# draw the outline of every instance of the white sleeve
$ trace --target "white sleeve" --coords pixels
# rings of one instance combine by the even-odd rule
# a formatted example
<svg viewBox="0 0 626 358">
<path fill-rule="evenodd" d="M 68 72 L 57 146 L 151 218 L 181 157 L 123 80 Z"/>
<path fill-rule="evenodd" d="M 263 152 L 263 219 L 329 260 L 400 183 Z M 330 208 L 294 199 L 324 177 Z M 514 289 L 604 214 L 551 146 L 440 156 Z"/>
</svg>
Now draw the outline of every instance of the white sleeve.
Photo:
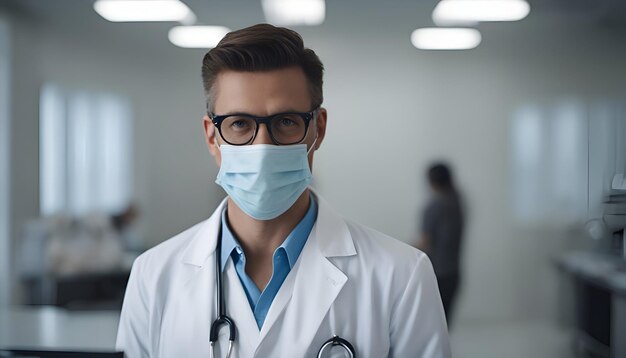
<svg viewBox="0 0 626 358">
<path fill-rule="evenodd" d="M 417 258 L 417 262 L 410 276 L 403 294 L 397 302 L 392 315 L 390 331 L 390 357 L 451 358 L 451 353 L 445 315 L 432 265 L 426 255 L 422 254 Z"/>
<path fill-rule="evenodd" d="M 117 332 L 116 349 L 124 352 L 125 357 L 130 358 L 150 357 L 149 340 L 149 312 L 142 280 L 142 270 L 140 261 L 141 256 L 134 261 L 131 271 L 125 294 L 124 300 L 121 312 L 119 327 Z"/>
</svg>

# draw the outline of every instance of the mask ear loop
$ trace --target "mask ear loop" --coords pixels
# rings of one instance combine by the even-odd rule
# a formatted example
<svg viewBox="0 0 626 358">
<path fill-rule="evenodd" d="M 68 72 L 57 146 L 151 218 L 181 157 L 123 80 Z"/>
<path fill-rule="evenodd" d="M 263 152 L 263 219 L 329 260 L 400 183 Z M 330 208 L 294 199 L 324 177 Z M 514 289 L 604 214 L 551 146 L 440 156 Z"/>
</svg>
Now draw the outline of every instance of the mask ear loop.
<svg viewBox="0 0 626 358">
<path fill-rule="evenodd" d="M 307 154 L 307 155 L 310 154 L 311 151 L 315 148 L 316 151 L 317 149 L 316 147 L 317 143 L 316 145 L 318 138 L 318 136 L 317 133 L 314 141 L 311 147 L 308 149 Z"/>
<path fill-rule="evenodd" d="M 318 134 L 317 127 L 316 130 L 316 136 L 314 141 L 311 147 L 307 151 L 307 155 L 310 154 L 311 150 L 312 150 L 315 148 L 315 150 L 319 149 L 315 146 L 317 146 L 317 141 L 319 137 Z M 317 116 L 319 113 L 318 111 L 315 115 L 314 121 L 316 122 L 317 120 Z"/>
<path fill-rule="evenodd" d="M 221 145 L 219 143 L 218 138 L 218 134 L 216 130 L 214 137 L 215 143 L 215 144 L 218 150 L 221 151 Z"/>
</svg>

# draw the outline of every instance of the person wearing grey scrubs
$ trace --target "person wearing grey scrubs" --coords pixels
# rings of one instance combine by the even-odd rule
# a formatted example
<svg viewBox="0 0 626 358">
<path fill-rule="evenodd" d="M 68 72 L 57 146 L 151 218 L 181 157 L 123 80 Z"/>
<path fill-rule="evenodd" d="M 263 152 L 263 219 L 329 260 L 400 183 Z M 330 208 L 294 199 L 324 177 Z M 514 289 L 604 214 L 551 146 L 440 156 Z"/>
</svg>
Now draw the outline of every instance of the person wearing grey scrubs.
<svg viewBox="0 0 626 358">
<path fill-rule="evenodd" d="M 455 187 L 451 172 L 447 165 L 443 163 L 435 163 L 428 169 L 427 176 L 433 193 L 432 197 L 424 209 L 422 219 L 422 235 L 417 247 L 426 253 L 432 262 L 437 279 L 447 321 L 450 325 L 455 300 L 460 282 L 460 261 L 464 221 L 464 214 L 460 195 Z"/>
</svg>

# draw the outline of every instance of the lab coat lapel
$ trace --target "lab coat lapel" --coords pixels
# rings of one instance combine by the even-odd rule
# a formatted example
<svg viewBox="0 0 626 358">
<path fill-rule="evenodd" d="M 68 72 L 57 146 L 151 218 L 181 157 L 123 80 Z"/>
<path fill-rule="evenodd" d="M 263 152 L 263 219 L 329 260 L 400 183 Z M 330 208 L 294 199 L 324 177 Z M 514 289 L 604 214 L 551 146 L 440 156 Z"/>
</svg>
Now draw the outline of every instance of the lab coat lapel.
<svg viewBox="0 0 626 358">
<path fill-rule="evenodd" d="M 224 202 L 211 217 L 201 224 L 198 230 L 190 240 L 182 256 L 182 265 L 175 279 L 178 285 L 176 296 L 168 310 L 164 311 L 164 327 L 168 328 L 164 335 L 167 339 L 163 339 L 158 356 L 166 356 L 181 355 L 189 357 L 209 356 L 209 345 L 208 341 L 210 325 L 215 318 L 216 313 L 215 296 L 215 255 L 216 239 L 219 229 L 219 219 Z"/>
<path fill-rule="evenodd" d="M 256 350 L 259 340 L 260 333 L 252 310 L 238 275 L 231 259 L 230 258 L 225 268 L 227 278 L 224 287 L 226 302 L 226 314 L 232 318 L 237 328 L 237 343 L 246 346 L 245 352 L 249 352 L 248 357 Z"/>
<path fill-rule="evenodd" d="M 293 295 L 289 309 L 292 313 L 292 317 L 302 323 L 293 322 L 300 331 L 298 345 L 302 347 L 308 347 L 316 334 L 321 323 L 343 287 L 349 278 L 326 258 L 319 249 L 317 240 L 319 232 L 310 237 L 311 241 L 305 247 L 306 252 L 303 253 L 301 265 L 295 285 Z"/>
<path fill-rule="evenodd" d="M 327 258 L 341 256 L 351 256 L 357 254 L 350 233 L 343 219 L 330 210 L 326 202 L 315 193 L 319 207 L 317 220 L 296 264 L 281 287 L 269 311 L 268 316 L 262 328 L 260 345 L 255 355 L 260 357 L 267 351 L 271 351 L 272 347 L 264 346 L 265 337 L 274 336 L 273 328 L 279 330 L 280 339 L 288 342 L 282 342 L 293 348 L 298 347 L 303 350 L 302 355 L 310 345 L 316 334 L 324 318 L 349 278 Z M 268 345 L 274 339 L 268 339 Z"/>
<path fill-rule="evenodd" d="M 179 273 L 180 283 L 176 290 L 176 296 L 171 302 L 161 318 L 164 330 L 158 354 L 155 351 L 155 356 L 164 357 L 179 355 L 190 357 L 208 356 L 209 352 L 208 338 L 210 322 L 214 319 L 215 311 L 214 299 L 215 295 L 214 286 L 210 284 L 213 271 L 207 268 L 202 268 L 186 264 Z"/>
<path fill-rule="evenodd" d="M 194 317 L 188 317 L 189 321 L 207 323 L 202 326 L 202 345 L 208 347 L 209 333 L 209 326 L 217 317 L 215 267 L 217 240 L 221 224 L 221 215 L 226 203 L 226 198 L 218 207 L 209 219 L 205 221 L 191 240 L 183 256 L 183 263 L 188 267 L 185 271 L 188 277 L 184 278 L 183 293 L 178 297 L 184 297 L 177 304 L 181 313 L 193 312 Z M 242 357 L 251 356 L 258 344 L 259 331 L 250 306 L 231 259 L 226 264 L 224 276 L 224 291 L 226 302 L 226 313 L 234 320 L 237 330 L 237 342 L 234 350 Z M 227 345 L 228 330 L 223 326 L 219 335 L 218 349 L 222 351 Z M 190 311 L 190 307 L 195 308 Z M 196 328 L 192 327 L 192 331 Z"/>
<path fill-rule="evenodd" d="M 211 216 L 211 217 L 204 222 L 196 233 L 191 239 L 183 255 L 182 260 L 183 263 L 199 267 L 209 266 L 213 268 L 215 263 L 209 260 L 216 250 L 217 242 L 217 238 L 221 225 L 221 215 L 227 203 L 227 199 L 224 199 Z"/>
</svg>

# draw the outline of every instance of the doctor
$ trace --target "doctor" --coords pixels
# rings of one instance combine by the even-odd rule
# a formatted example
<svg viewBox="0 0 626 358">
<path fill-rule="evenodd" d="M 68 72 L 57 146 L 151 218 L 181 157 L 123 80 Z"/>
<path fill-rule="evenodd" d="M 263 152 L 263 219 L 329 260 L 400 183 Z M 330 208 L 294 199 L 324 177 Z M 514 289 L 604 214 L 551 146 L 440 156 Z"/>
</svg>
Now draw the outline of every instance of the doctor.
<svg viewBox="0 0 626 358">
<path fill-rule="evenodd" d="M 311 49 L 304 48 L 302 38 L 294 31 L 269 25 L 256 25 L 229 34 L 204 57 L 202 72 L 208 110 L 203 122 L 208 149 L 220 168 L 216 181 L 229 194 L 209 219 L 196 225 L 142 254 L 134 263 L 125 295 L 116 347 L 133 357 L 226 357 L 231 343 L 231 357 L 317 357 L 322 347 L 322 357 L 349 357 L 348 351 L 359 357 L 450 357 L 447 327 L 431 263 L 423 253 L 383 234 L 345 219 L 333 212 L 322 198 L 309 187 L 314 154 L 324 141 L 328 113 L 322 106 L 323 65 Z M 211 344 L 210 330 L 220 313 L 228 318 L 218 320 Z M 225 321 L 232 322 L 234 337 Z"/>
</svg>

